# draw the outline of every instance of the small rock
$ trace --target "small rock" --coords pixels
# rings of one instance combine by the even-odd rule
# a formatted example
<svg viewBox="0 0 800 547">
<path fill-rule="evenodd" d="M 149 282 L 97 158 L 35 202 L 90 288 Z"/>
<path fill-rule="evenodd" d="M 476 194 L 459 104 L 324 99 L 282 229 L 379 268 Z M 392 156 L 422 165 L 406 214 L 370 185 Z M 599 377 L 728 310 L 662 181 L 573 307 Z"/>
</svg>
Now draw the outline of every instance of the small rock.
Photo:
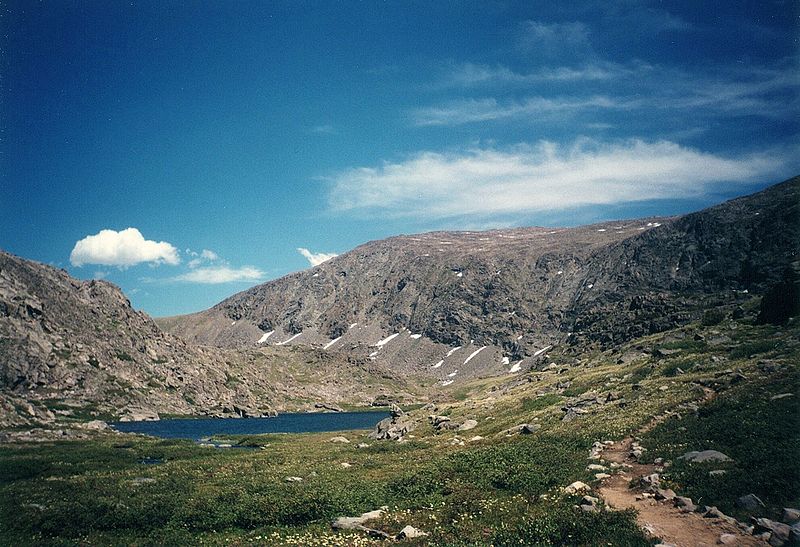
<svg viewBox="0 0 800 547">
<path fill-rule="evenodd" d="M 740 508 L 744 510 L 752 513 L 764 508 L 765 506 L 763 502 L 756 495 L 751 493 L 740 497 L 735 501 L 735 505 Z"/>
<path fill-rule="evenodd" d="M 105 421 L 99 420 L 93 420 L 83 424 L 83 428 L 96 431 L 104 431 L 112 429 Z"/>
<path fill-rule="evenodd" d="M 713 470 L 709 472 L 709 476 L 714 477 L 719 477 L 727 473 L 727 471 L 725 470 Z"/>
<path fill-rule="evenodd" d="M 349 468 L 353 465 L 347 462 L 341 462 L 340 465 L 343 468 Z"/>
<path fill-rule="evenodd" d="M 688 512 L 693 512 L 697 509 L 691 498 L 682 496 L 675 496 L 674 500 L 673 500 L 675 507 L 679 508 L 683 512 L 690 513 Z"/>
<path fill-rule="evenodd" d="M 350 442 L 346 437 L 342 436 L 337 436 L 329 439 L 327 442 L 334 443 L 342 443 L 349 444 Z"/>
<path fill-rule="evenodd" d="M 673 500 L 676 496 L 675 492 L 671 489 L 666 489 L 656 488 L 654 493 L 657 500 Z"/>
<path fill-rule="evenodd" d="M 292 476 L 288 476 L 290 477 L 286 477 L 285 480 L 287 482 L 301 482 L 303 481 L 302 477 Z"/>
<path fill-rule="evenodd" d="M 475 428 L 478 424 L 479 423 L 475 420 L 473 419 L 469 419 L 465 421 L 458 427 L 459 432 L 460 431 L 467 431 Z"/>
<path fill-rule="evenodd" d="M 738 538 L 735 534 L 725 533 L 726 534 L 721 534 L 718 540 L 718 544 L 725 545 L 736 545 L 738 542 Z"/>
<path fill-rule="evenodd" d="M 784 394 L 780 394 L 770 397 L 771 402 L 772 401 L 777 400 L 795 396 L 791 393 L 782 393 Z"/>
<path fill-rule="evenodd" d="M 587 470 L 590 471 L 597 471 L 602 472 L 607 470 L 608 469 L 604 466 L 599 464 L 591 464 L 587 466 Z"/>
<path fill-rule="evenodd" d="M 531 434 L 538 430 L 541 426 L 538 424 L 533 424 L 525 423 L 527 424 L 523 424 L 520 430 L 520 434 Z"/>
<path fill-rule="evenodd" d="M 652 486 L 659 486 L 660 482 L 660 476 L 657 472 L 649 475 L 641 477 L 640 481 L 643 485 Z"/>
<path fill-rule="evenodd" d="M 577 481 L 564 488 L 564 492 L 571 495 L 582 492 L 590 491 L 592 487 L 580 481 Z"/>
<path fill-rule="evenodd" d="M 716 450 L 706 450 L 702 451 L 694 451 L 688 452 L 678 458 L 694 463 L 717 462 L 724 462 L 733 461 L 730 457 Z"/>
<path fill-rule="evenodd" d="M 402 529 L 396 537 L 397 540 L 408 539 L 420 538 L 428 536 L 427 532 L 414 528 L 413 526 L 407 525 Z"/>
<path fill-rule="evenodd" d="M 476 442 L 480 441 L 484 439 L 485 438 L 479 435 L 476 435 L 469 439 L 469 442 Z"/>
<path fill-rule="evenodd" d="M 371 447 L 370 446 L 370 445 L 366 443 L 359 443 L 357 446 L 357 448 L 362 449 Z"/>
<path fill-rule="evenodd" d="M 602 473 L 597 473 L 595 474 L 595 478 L 598 480 L 603 480 L 610 477 L 611 475 L 604 473 L 600 472 Z"/>
</svg>

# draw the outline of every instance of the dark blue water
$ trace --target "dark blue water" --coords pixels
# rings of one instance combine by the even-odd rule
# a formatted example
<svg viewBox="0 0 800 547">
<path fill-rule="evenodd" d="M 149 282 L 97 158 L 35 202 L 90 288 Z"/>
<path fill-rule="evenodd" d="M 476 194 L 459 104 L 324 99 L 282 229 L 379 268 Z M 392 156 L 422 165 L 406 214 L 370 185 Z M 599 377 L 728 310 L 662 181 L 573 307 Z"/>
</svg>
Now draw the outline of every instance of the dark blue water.
<svg viewBox="0 0 800 547">
<path fill-rule="evenodd" d="M 165 438 L 181 438 L 197 440 L 216 435 L 241 435 L 271 433 L 292 433 L 321 432 L 372 428 L 381 420 L 390 416 L 388 412 L 383 411 L 365 412 L 316 413 L 281 414 L 276 417 L 264 418 L 214 418 L 192 419 L 168 419 L 157 421 L 127 422 L 117 422 L 110 424 L 119 431 L 145 434 Z"/>
</svg>

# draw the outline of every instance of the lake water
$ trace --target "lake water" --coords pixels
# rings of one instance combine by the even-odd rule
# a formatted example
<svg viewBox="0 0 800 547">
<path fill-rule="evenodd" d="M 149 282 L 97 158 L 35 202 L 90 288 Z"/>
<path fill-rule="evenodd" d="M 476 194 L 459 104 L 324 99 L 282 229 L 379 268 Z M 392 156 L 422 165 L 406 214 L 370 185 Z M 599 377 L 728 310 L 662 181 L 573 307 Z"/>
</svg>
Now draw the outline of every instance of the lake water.
<svg viewBox="0 0 800 547">
<path fill-rule="evenodd" d="M 216 435 L 246 435 L 250 434 L 324 432 L 360 429 L 371 429 L 381 420 L 390 416 L 389 412 L 381 411 L 363 412 L 319 413 L 289 413 L 267 418 L 213 418 L 191 419 L 167 419 L 156 421 L 128 422 L 117 422 L 110 424 L 119 431 L 133 433 L 140 433 L 163 438 L 180 438 L 197 440 Z"/>
</svg>

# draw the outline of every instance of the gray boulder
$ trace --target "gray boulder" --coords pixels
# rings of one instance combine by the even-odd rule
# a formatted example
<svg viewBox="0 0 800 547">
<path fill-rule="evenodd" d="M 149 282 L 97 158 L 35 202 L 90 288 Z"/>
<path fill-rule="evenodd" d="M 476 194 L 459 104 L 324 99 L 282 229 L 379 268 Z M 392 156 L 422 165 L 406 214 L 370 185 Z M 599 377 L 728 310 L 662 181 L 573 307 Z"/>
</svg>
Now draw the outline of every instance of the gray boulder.
<svg viewBox="0 0 800 547">
<path fill-rule="evenodd" d="M 473 429 L 478 426 L 478 422 L 473 419 L 469 419 L 463 422 L 458 428 L 459 431 L 467 431 Z"/>
<path fill-rule="evenodd" d="M 800 510 L 793 508 L 784 508 L 783 511 L 781 521 L 790 525 L 796 522 L 800 521 Z"/>
<path fill-rule="evenodd" d="M 741 509 L 751 513 L 758 511 L 764 508 L 765 506 L 763 502 L 756 495 L 751 493 L 740 497 L 735 501 L 735 505 Z"/>
<path fill-rule="evenodd" d="M 783 545 L 790 540 L 791 527 L 789 525 L 764 518 L 752 518 L 755 525 L 755 534 L 766 532 L 770 533 L 769 543 L 775 547 Z"/>
<path fill-rule="evenodd" d="M 730 457 L 716 450 L 705 450 L 703 451 L 694 451 L 688 452 L 678 458 L 679 459 L 694 463 L 717 462 L 726 462 L 733 461 Z"/>
</svg>

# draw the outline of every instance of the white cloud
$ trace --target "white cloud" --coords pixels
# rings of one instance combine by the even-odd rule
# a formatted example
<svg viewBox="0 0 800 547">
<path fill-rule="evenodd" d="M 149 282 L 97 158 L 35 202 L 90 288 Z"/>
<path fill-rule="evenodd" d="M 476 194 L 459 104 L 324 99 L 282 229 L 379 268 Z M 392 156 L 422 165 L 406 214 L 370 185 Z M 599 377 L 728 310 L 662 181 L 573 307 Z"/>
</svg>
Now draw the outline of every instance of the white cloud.
<svg viewBox="0 0 800 547">
<path fill-rule="evenodd" d="M 725 182 L 752 182 L 779 172 L 785 164 L 778 153 L 727 158 L 666 141 L 648 142 L 636 139 L 605 144 L 584 137 L 567 147 L 544 141 L 534 145 L 521 145 L 508 149 L 475 149 L 457 153 L 420 152 L 402 162 L 350 169 L 333 176 L 330 204 L 336 210 L 349 210 L 400 217 L 445 218 L 464 216 L 489 217 L 493 215 L 516 214 L 565 209 L 581 206 L 700 196 L 714 189 L 714 185 Z"/>
<path fill-rule="evenodd" d="M 256 268 L 247 266 L 239 268 L 233 268 L 223 265 L 197 268 L 173 278 L 176 281 L 180 281 L 205 284 L 219 284 L 232 282 L 251 281 L 258 281 L 264 278 L 265 274 L 260 270 Z"/>
<path fill-rule="evenodd" d="M 307 259 L 312 266 L 316 266 L 339 255 L 332 253 L 313 253 L 305 248 L 297 248 L 297 251 Z"/>
<path fill-rule="evenodd" d="M 532 97 L 522 101 L 498 102 L 495 98 L 456 100 L 442 106 L 421 108 L 412 112 L 413 123 L 418 126 L 433 126 L 454 125 L 495 120 L 508 118 L 546 116 L 590 109 L 612 109 L 623 110 L 637 107 L 637 101 L 620 100 L 605 96 L 592 96 L 590 97 L 558 97 L 554 98 Z"/>
<path fill-rule="evenodd" d="M 180 261 L 178 250 L 171 243 L 145 240 L 138 229 L 130 227 L 119 232 L 107 229 L 101 230 L 98 234 L 87 236 L 76 243 L 70 255 L 70 262 L 75 266 L 79 267 L 85 264 L 95 264 L 124 267 L 147 262 L 158 264 L 162 263 L 177 265 Z"/>
<path fill-rule="evenodd" d="M 555 66 L 540 68 L 534 71 L 523 73 L 502 65 L 486 65 L 466 63 L 453 67 L 446 76 L 443 85 L 471 86 L 486 85 L 497 85 L 532 84 L 544 82 L 573 82 L 597 80 L 612 80 L 647 72 L 652 68 L 648 65 L 641 63 L 628 67 L 609 62 L 595 62 L 590 64 L 583 64 L 576 66 Z"/>
<path fill-rule="evenodd" d="M 590 41 L 589 30 L 587 26 L 581 22 L 559 23 L 545 23 L 537 21 L 525 21 L 522 26 L 522 31 L 518 40 L 518 45 L 525 53 L 535 53 L 539 58 L 546 57 L 554 57 L 563 58 L 567 56 L 584 57 L 594 54 Z"/>
<path fill-rule="evenodd" d="M 196 268 L 205 263 L 212 263 L 220 260 L 220 257 L 213 251 L 204 248 L 200 253 L 187 249 L 186 253 L 193 257 L 186 265 L 190 268 Z"/>
</svg>

